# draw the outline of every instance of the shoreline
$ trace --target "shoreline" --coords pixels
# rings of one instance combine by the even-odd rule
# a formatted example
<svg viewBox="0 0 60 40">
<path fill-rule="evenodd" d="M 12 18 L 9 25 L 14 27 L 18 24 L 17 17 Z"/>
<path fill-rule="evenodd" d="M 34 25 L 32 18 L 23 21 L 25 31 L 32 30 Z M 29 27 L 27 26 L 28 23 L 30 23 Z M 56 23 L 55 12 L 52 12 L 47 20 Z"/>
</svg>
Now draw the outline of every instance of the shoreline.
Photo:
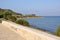
<svg viewBox="0 0 60 40">
<path fill-rule="evenodd" d="M 42 16 L 36 16 L 34 17 L 22 17 L 25 18 L 42 18 Z"/>
</svg>

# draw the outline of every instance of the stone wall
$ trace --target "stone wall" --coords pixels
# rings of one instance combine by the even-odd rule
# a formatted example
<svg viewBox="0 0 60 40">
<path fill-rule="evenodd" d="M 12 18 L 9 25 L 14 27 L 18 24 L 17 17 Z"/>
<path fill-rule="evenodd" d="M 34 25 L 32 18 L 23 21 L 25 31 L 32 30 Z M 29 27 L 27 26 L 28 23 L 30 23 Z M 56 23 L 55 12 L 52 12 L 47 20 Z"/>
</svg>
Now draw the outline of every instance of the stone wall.
<svg viewBox="0 0 60 40">
<path fill-rule="evenodd" d="M 60 40 L 60 37 L 55 36 L 42 31 L 37 30 L 32 28 L 20 25 L 9 21 L 2 21 L 2 24 L 7 27 L 21 36 L 27 40 Z"/>
</svg>

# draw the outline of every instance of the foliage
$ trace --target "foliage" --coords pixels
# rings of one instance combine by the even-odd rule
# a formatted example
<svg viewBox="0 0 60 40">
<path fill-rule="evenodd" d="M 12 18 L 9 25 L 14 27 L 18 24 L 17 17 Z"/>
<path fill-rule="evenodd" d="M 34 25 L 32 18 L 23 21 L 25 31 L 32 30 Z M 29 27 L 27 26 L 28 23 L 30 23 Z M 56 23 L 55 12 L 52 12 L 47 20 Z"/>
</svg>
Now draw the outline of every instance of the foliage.
<svg viewBox="0 0 60 40">
<path fill-rule="evenodd" d="M 20 24 L 25 26 L 29 26 L 29 24 L 26 20 L 22 19 L 20 19 L 15 21 L 17 22 L 15 23 Z"/>
<path fill-rule="evenodd" d="M 0 24 L 2 22 L 1 18 L 0 20 Z"/>
<path fill-rule="evenodd" d="M 28 14 L 24 16 L 28 17 L 33 17 L 37 15 L 34 14 Z"/>
<path fill-rule="evenodd" d="M 24 16 L 20 13 L 18 13 L 13 11 L 9 9 L 1 9 L 0 7 L 0 14 L 3 14 L 6 18 L 6 15 L 10 15 L 9 14 L 17 16 L 16 15 Z"/>
<path fill-rule="evenodd" d="M 3 14 L 3 18 L 8 19 L 6 18 L 12 15 L 12 14 L 8 12 L 7 12 Z"/>
<path fill-rule="evenodd" d="M 18 19 L 14 16 L 7 16 L 7 19 L 14 22 Z"/>
<path fill-rule="evenodd" d="M 12 21 L 25 26 L 29 26 L 29 24 L 26 20 L 22 19 L 17 20 L 17 18 L 19 18 L 20 16 L 20 18 L 24 17 L 21 13 L 17 13 L 9 9 L 1 9 L 0 7 L 0 18 L 4 18 L 4 19 Z M 34 13 L 33 15 L 35 16 Z M 32 16 L 31 14 L 30 16 Z"/>
<path fill-rule="evenodd" d="M 60 36 L 60 26 L 58 26 L 58 28 L 56 30 L 55 34 L 58 36 Z"/>
<path fill-rule="evenodd" d="M 0 18 L 3 18 L 3 14 L 0 14 Z"/>
</svg>

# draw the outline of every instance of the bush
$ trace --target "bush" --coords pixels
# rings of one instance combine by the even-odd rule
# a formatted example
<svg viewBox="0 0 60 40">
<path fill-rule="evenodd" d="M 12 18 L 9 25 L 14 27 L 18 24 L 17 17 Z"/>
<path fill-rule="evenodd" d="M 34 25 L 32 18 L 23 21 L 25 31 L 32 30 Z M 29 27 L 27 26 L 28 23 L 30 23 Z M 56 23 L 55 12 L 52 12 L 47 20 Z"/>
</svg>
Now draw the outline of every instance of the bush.
<svg viewBox="0 0 60 40">
<path fill-rule="evenodd" d="M 56 30 L 55 34 L 58 36 L 60 36 L 60 26 L 58 26 L 58 28 Z"/>
<path fill-rule="evenodd" d="M 14 16 L 7 16 L 7 19 L 14 22 L 18 19 Z"/>
<path fill-rule="evenodd" d="M 0 20 L 0 23 L 2 23 L 2 20 Z"/>
<path fill-rule="evenodd" d="M 0 18 L 3 18 L 3 14 L 0 14 Z"/>
<path fill-rule="evenodd" d="M 7 12 L 3 14 L 3 18 L 7 20 L 7 17 L 13 15 L 11 13 Z"/>
<path fill-rule="evenodd" d="M 20 19 L 15 21 L 17 22 L 15 23 L 20 24 L 25 26 L 29 26 L 29 24 L 26 20 L 22 19 Z"/>
</svg>

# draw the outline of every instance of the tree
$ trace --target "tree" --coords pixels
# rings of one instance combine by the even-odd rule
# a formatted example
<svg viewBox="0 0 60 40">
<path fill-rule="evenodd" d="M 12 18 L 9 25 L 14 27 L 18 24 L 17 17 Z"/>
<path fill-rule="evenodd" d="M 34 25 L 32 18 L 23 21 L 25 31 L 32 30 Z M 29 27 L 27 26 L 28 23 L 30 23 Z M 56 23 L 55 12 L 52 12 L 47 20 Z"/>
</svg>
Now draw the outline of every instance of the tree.
<svg viewBox="0 0 60 40">
<path fill-rule="evenodd" d="M 20 19 L 15 21 L 17 22 L 15 23 L 20 24 L 25 26 L 29 26 L 29 24 L 26 20 L 22 19 Z"/>
<path fill-rule="evenodd" d="M 60 26 L 58 26 L 58 28 L 56 30 L 55 34 L 58 36 L 60 36 Z"/>
</svg>

